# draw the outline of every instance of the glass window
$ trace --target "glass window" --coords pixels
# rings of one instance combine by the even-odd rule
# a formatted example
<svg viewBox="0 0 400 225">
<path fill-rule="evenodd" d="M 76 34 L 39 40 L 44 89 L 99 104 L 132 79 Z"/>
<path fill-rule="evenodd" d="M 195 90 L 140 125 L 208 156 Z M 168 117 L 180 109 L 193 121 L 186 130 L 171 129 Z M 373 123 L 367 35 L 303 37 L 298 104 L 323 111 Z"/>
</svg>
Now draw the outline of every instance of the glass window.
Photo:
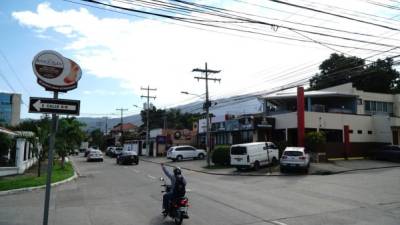
<svg viewBox="0 0 400 225">
<path fill-rule="evenodd" d="M 245 155 L 247 153 L 246 148 L 247 147 L 238 146 L 234 146 L 236 147 L 232 147 L 231 150 L 231 154 L 234 155 Z"/>
<path fill-rule="evenodd" d="M 358 130 L 357 132 L 358 134 L 362 134 L 362 130 Z"/>
<path fill-rule="evenodd" d="M 377 107 L 375 108 L 377 108 L 376 111 L 379 112 L 383 112 L 383 103 L 381 102 L 376 102 Z"/>
<path fill-rule="evenodd" d="M 284 154 L 286 156 L 301 156 L 304 154 L 302 152 L 298 151 L 285 151 Z"/>
<path fill-rule="evenodd" d="M 371 110 L 370 105 L 370 101 L 365 101 L 365 109 L 366 111 L 370 111 Z"/>
<path fill-rule="evenodd" d="M 371 111 L 376 111 L 376 102 L 374 101 L 369 102 L 371 103 Z"/>
<path fill-rule="evenodd" d="M 387 112 L 389 113 L 393 113 L 393 103 L 388 103 L 387 107 L 388 105 L 388 109 Z"/>
<path fill-rule="evenodd" d="M 388 103 L 384 102 L 382 103 L 383 107 L 383 111 L 382 109 L 383 112 L 387 112 L 387 107 Z"/>
</svg>

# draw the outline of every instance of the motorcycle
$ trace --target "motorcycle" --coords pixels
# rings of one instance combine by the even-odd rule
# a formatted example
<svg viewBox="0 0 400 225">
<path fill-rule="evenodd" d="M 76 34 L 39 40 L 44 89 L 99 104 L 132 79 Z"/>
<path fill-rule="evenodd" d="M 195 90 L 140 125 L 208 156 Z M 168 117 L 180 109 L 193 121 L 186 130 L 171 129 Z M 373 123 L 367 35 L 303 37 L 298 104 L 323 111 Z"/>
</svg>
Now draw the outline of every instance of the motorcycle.
<svg viewBox="0 0 400 225">
<path fill-rule="evenodd" d="M 165 213 L 163 214 L 165 218 L 166 217 L 168 216 L 173 219 L 176 225 L 181 225 L 183 221 L 183 219 L 187 219 L 189 218 L 188 213 L 189 202 L 187 197 L 185 196 L 183 197 L 177 198 L 172 200 L 169 204 L 169 206 Z M 171 185 L 167 185 L 165 180 L 163 179 L 165 178 L 160 178 L 160 182 L 161 181 L 165 183 L 160 185 L 166 189 L 160 193 L 170 192 L 171 188 Z"/>
</svg>

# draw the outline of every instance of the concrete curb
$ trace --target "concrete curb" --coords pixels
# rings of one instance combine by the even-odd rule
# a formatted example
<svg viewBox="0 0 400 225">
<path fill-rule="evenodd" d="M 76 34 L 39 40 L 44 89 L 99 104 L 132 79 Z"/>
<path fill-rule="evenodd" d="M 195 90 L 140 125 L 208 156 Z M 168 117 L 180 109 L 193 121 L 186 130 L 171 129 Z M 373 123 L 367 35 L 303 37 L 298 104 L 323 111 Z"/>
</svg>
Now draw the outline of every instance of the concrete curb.
<svg viewBox="0 0 400 225">
<path fill-rule="evenodd" d="M 232 173 L 221 173 L 211 172 L 200 170 L 193 169 L 184 167 L 179 167 L 182 169 L 195 172 L 211 175 L 230 176 L 234 176 L 263 177 L 261 176 L 270 177 L 276 177 L 283 176 L 287 177 L 292 176 L 308 176 L 306 175 L 323 176 L 332 175 L 345 173 L 350 172 L 368 170 L 372 170 L 390 168 L 400 168 L 400 164 L 399 166 L 390 166 L 376 167 L 357 169 L 351 169 L 340 171 L 319 171 L 314 173 L 306 174 L 256 174 L 252 174 Z M 162 163 L 152 161 L 147 159 L 140 159 L 140 160 L 151 163 L 157 164 L 161 164 Z M 167 163 L 165 163 L 166 166 L 173 167 Z"/>
<path fill-rule="evenodd" d="M 0 191 L 0 196 L 16 194 L 26 192 L 31 192 L 36 190 L 43 189 L 47 186 L 46 185 L 43 185 L 39 186 L 31 187 L 15 189 L 4 191 Z M 79 176 L 79 175 L 76 171 L 75 166 L 72 162 L 72 160 L 70 160 L 72 165 L 74 169 L 74 175 L 68 178 L 51 184 L 51 187 L 53 187 L 61 185 L 72 181 L 78 178 Z"/>
</svg>

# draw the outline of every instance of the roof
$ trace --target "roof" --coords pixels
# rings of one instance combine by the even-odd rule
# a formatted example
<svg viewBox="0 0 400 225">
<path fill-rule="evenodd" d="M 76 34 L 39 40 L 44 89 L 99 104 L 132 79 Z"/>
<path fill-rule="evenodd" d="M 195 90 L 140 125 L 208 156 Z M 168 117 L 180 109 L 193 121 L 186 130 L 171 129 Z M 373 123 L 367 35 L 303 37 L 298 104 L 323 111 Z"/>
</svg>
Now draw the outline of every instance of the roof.
<svg viewBox="0 0 400 225">
<path fill-rule="evenodd" d="M 130 123 L 125 123 L 122 125 L 122 129 L 123 131 L 135 129 L 137 127 L 134 124 Z M 114 126 L 112 130 L 113 131 L 120 131 L 121 129 L 121 125 L 119 124 L 115 126 Z"/>
<path fill-rule="evenodd" d="M 358 95 L 347 93 L 338 92 L 334 91 L 305 91 L 304 94 L 305 97 L 357 97 Z M 261 96 L 260 98 L 269 99 L 280 99 L 295 98 L 297 97 L 297 93 L 296 91 L 294 92 L 278 92 L 266 95 Z"/>
<path fill-rule="evenodd" d="M 0 133 L 3 133 L 11 135 L 16 135 L 16 133 L 10 130 L 3 127 L 0 127 Z"/>
</svg>

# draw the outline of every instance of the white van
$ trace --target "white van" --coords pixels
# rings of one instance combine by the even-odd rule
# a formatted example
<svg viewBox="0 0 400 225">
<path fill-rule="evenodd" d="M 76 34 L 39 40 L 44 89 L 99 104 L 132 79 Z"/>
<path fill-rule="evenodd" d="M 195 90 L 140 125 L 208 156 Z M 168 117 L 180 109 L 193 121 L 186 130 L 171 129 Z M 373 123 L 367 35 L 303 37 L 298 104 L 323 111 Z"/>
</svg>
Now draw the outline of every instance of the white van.
<svg viewBox="0 0 400 225">
<path fill-rule="evenodd" d="M 253 168 L 257 171 L 262 165 L 266 165 L 272 163 L 274 164 L 278 162 L 279 156 L 279 151 L 277 147 L 274 143 L 270 142 L 255 142 L 253 143 L 248 143 L 242 144 L 232 145 L 230 151 L 231 165 L 236 167 L 239 170 L 245 168 Z"/>
</svg>

